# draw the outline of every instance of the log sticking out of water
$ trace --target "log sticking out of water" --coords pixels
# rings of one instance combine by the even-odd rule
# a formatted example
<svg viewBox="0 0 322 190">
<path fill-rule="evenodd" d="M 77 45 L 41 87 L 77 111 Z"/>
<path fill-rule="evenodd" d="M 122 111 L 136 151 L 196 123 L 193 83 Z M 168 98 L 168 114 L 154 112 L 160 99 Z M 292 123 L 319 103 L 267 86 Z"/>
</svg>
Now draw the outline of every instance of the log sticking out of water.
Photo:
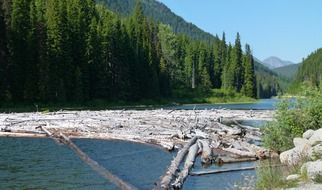
<svg viewBox="0 0 322 190">
<path fill-rule="evenodd" d="M 198 153 L 198 149 L 199 147 L 197 143 L 196 143 L 189 148 L 189 152 L 186 158 L 186 159 L 183 170 L 179 173 L 178 177 L 174 183 L 172 185 L 174 189 L 181 189 L 186 178 L 187 178 L 192 167 L 194 165 L 195 159 Z"/>
<path fill-rule="evenodd" d="M 250 166 L 252 167 L 235 168 L 231 169 L 215 170 L 203 171 L 195 172 L 191 172 L 190 175 L 194 176 L 198 176 L 211 174 L 215 174 L 229 172 L 240 171 L 249 170 L 253 170 L 257 167 L 254 166 Z"/>
<path fill-rule="evenodd" d="M 195 136 L 187 143 L 185 145 L 177 154 L 177 155 L 173 161 L 171 163 L 165 175 L 162 177 L 160 182 L 156 188 L 157 189 L 161 189 L 165 190 L 170 189 L 170 184 L 178 169 L 181 163 L 188 152 L 190 147 L 194 144 L 195 144 L 198 138 L 199 137 Z"/>
<path fill-rule="evenodd" d="M 85 153 L 74 144 L 68 137 L 61 133 L 60 132 L 59 137 L 59 141 L 65 144 L 71 148 L 77 155 L 95 171 L 112 183 L 114 184 L 122 190 L 135 190 L 137 189 L 133 186 L 125 182 L 100 165 L 95 161 L 93 160 Z M 45 128 L 46 127 L 41 126 L 40 129 L 41 129 L 50 137 L 54 139 L 58 139 L 58 138 Z"/>
</svg>

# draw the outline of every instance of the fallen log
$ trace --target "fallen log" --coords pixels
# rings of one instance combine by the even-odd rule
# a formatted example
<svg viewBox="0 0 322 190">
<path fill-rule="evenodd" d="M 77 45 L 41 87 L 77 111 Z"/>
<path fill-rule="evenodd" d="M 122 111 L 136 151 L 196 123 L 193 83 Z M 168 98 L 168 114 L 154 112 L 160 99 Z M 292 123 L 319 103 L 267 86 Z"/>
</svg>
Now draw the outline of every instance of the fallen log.
<svg viewBox="0 0 322 190">
<path fill-rule="evenodd" d="M 46 136 L 45 134 L 33 133 L 26 133 L 10 132 L 0 132 L 0 137 L 19 137 L 24 138 L 22 137 L 31 138 L 45 138 Z"/>
<path fill-rule="evenodd" d="M 248 170 L 252 170 L 256 169 L 256 166 L 251 166 L 251 167 L 235 168 L 231 169 L 215 170 L 203 171 L 191 172 L 190 175 L 195 176 L 207 175 L 211 174 L 215 174 L 228 172 L 243 171 Z"/>
<path fill-rule="evenodd" d="M 209 142 L 206 140 L 200 140 L 198 141 L 202 144 L 202 148 L 201 159 L 202 164 L 210 164 L 212 160 L 212 151 L 210 147 Z"/>
<path fill-rule="evenodd" d="M 256 153 L 254 153 L 252 152 L 239 150 L 235 148 L 223 148 L 223 150 L 239 156 L 242 157 L 251 157 L 256 158 Z"/>
<path fill-rule="evenodd" d="M 110 172 L 93 160 L 85 153 L 80 149 L 67 137 L 64 134 L 60 133 L 58 137 L 54 135 L 43 126 L 39 126 L 40 129 L 45 132 L 47 136 L 53 139 L 57 142 L 62 143 L 66 145 L 72 149 L 80 158 L 82 160 L 87 164 L 95 171 L 112 183 L 116 185 L 118 187 L 123 190 L 136 190 L 136 188 L 129 184 L 128 184 Z"/>
<path fill-rule="evenodd" d="M 114 184 L 118 187 L 123 190 L 135 190 L 137 189 L 133 186 L 125 182 L 110 172 L 93 160 L 73 143 L 69 138 L 64 135 L 65 134 L 60 133 L 59 138 L 60 136 L 61 141 L 72 149 L 82 160 L 90 166 L 93 170 L 97 172 L 102 176 L 104 177 L 109 181 Z"/>
<path fill-rule="evenodd" d="M 181 163 L 188 152 L 190 147 L 194 144 L 195 144 L 198 138 L 199 137 L 195 136 L 187 143 L 185 145 L 177 154 L 177 156 L 172 160 L 171 164 L 168 169 L 165 175 L 161 178 L 160 183 L 158 183 L 155 189 L 160 190 L 158 189 L 166 190 L 170 189 L 170 184 L 178 169 Z"/>
<path fill-rule="evenodd" d="M 182 189 L 183 184 L 186 178 L 187 178 L 192 167 L 194 165 L 195 159 L 198 153 L 198 144 L 196 143 L 189 148 L 189 152 L 186 158 L 186 159 L 183 170 L 179 173 L 178 177 L 172 185 L 174 189 Z"/>
<path fill-rule="evenodd" d="M 258 168 L 267 168 L 278 167 L 282 167 L 286 165 L 280 164 L 276 164 L 278 165 L 262 166 L 253 166 L 238 168 L 227 169 L 219 170 L 218 169 L 216 170 L 200 171 L 190 172 L 190 175 L 193 176 L 197 176 L 213 174 L 223 173 L 230 172 L 243 171 L 250 170 L 254 170 Z"/>
<path fill-rule="evenodd" d="M 215 163 L 222 165 L 223 164 L 233 163 L 242 162 L 246 162 L 255 161 L 258 159 L 256 158 L 242 158 L 226 157 L 218 157 L 215 161 Z"/>
</svg>

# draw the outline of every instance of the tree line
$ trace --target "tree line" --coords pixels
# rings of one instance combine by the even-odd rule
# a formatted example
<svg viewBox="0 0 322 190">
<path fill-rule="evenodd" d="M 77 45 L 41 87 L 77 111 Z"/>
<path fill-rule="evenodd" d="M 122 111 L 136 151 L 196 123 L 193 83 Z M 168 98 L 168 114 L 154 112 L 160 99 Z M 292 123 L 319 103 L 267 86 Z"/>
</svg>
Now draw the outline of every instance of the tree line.
<svg viewBox="0 0 322 190">
<path fill-rule="evenodd" d="M 92 0 L 0 0 L 1 5 L 0 20 L 0 98 L 2 102 L 29 102 L 33 101 L 46 102 L 81 102 L 99 99 L 110 101 L 117 100 L 135 101 L 143 99 L 151 99 L 175 96 L 177 91 L 185 91 L 198 90 L 206 93 L 213 88 L 222 88 L 236 91 L 250 97 L 256 97 L 257 88 L 254 67 L 254 62 L 250 46 L 246 45 L 243 53 L 238 33 L 234 44 L 227 44 L 225 40 L 225 34 L 220 38 L 216 36 L 214 40 L 210 42 L 194 40 L 184 35 L 175 34 L 170 26 L 155 22 L 144 16 L 141 3 L 137 1 L 134 11 L 129 17 L 123 18 L 110 11 L 103 4 L 97 4 Z"/>
<path fill-rule="evenodd" d="M 304 58 L 302 63 L 299 67 L 295 83 L 307 82 L 310 85 L 316 87 L 321 88 L 322 80 L 322 48 L 320 48 L 313 52 L 305 59 Z"/>
</svg>

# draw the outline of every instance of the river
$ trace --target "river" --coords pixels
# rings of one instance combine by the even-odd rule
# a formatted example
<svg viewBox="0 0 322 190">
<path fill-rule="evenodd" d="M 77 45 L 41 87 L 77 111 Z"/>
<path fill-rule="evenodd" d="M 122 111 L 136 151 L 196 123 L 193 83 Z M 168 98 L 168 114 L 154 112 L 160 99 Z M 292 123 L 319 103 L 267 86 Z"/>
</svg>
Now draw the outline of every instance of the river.
<svg viewBox="0 0 322 190">
<path fill-rule="evenodd" d="M 0 138 L 0 189 L 58 189 L 62 190 L 73 189 L 82 189 L 86 190 L 99 189 L 118 189 L 93 171 L 76 156 L 69 148 L 57 144 L 50 139 Z M 150 146 L 141 144 L 119 141 L 83 140 L 72 140 L 93 159 L 105 167 L 124 180 L 141 190 L 152 189 L 159 178 L 165 171 L 175 154 L 164 151 L 154 146 Z M 184 190 L 233 189 L 234 183 L 238 183 L 243 179 L 243 175 L 252 176 L 256 175 L 254 171 L 234 172 L 202 176 L 192 176 L 188 178 L 184 186 Z M 209 105 L 187 105 L 168 108 L 169 109 L 211 109 L 215 108 L 238 109 L 273 109 L 278 100 L 274 99 L 268 100 L 261 100 L 255 103 L 249 104 L 231 104 Z M 256 164 L 251 162 L 246 163 L 228 164 L 221 166 L 212 166 L 207 169 L 228 168 L 235 168 Z M 259 121 L 252 122 L 248 121 L 242 121 L 247 124 L 259 127 L 263 123 Z M 203 169 L 198 160 L 194 168 L 195 171 Z"/>
</svg>

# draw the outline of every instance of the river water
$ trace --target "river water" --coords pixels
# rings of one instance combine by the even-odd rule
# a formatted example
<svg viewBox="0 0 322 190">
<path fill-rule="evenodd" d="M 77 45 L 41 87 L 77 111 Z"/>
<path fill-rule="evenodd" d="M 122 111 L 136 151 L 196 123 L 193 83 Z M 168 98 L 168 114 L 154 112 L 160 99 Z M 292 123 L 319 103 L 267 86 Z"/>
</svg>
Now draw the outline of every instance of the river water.
<svg viewBox="0 0 322 190">
<path fill-rule="evenodd" d="M 75 189 L 86 190 L 106 189 L 113 190 L 117 188 L 96 173 L 78 158 L 68 147 L 59 145 L 50 139 L 24 138 L 0 138 L 0 190 L 13 189 L 43 189 L 54 190 L 58 189 L 63 190 Z M 159 178 L 165 171 L 175 154 L 164 151 L 157 147 L 135 143 L 120 141 L 83 140 L 73 140 L 73 142 L 93 159 L 119 177 L 141 190 L 152 189 Z M 241 172 L 233 172 L 202 176 L 192 176 L 188 178 L 184 186 L 185 190 L 233 189 L 234 184 L 241 182 L 244 175 L 251 176 L 255 176 L 255 171 L 245 171 Z M 239 109 L 273 109 L 278 101 L 277 100 L 262 100 L 258 102 L 250 104 L 232 104 L 210 105 L 195 105 L 177 106 L 176 109 L 210 109 L 214 108 Z M 236 168 L 253 165 L 253 161 L 244 163 L 228 164 L 221 166 L 212 166 L 207 169 L 217 169 Z M 205 170 L 197 159 L 194 171 Z M 261 125 L 261 121 L 249 122 L 251 121 L 243 121 L 249 125 L 253 125 L 257 127 Z"/>
</svg>

